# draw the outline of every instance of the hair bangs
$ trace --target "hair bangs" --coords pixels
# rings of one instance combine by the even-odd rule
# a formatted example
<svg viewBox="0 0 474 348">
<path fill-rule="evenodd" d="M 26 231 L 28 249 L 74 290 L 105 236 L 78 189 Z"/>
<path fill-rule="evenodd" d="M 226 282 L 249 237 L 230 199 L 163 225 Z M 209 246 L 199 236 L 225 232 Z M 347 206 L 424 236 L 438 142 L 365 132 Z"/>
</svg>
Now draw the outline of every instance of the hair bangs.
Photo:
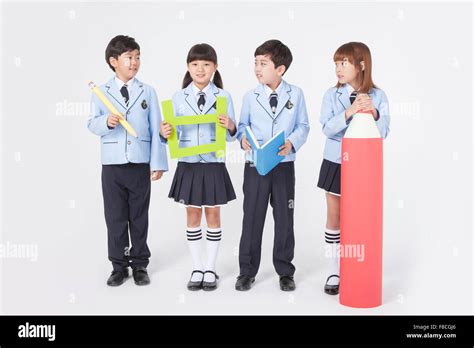
<svg viewBox="0 0 474 348">
<path fill-rule="evenodd" d="M 345 57 L 351 64 L 355 65 L 355 51 L 353 46 L 349 43 L 348 43 L 339 47 L 334 54 L 333 59 L 334 62 L 339 61 L 343 61 Z"/>
<path fill-rule="evenodd" d="M 206 44 L 197 44 L 192 47 L 189 52 L 187 58 L 187 63 L 189 63 L 197 60 L 210 61 L 214 63 L 215 64 L 217 64 L 217 55 L 215 50 L 210 45 Z"/>
</svg>

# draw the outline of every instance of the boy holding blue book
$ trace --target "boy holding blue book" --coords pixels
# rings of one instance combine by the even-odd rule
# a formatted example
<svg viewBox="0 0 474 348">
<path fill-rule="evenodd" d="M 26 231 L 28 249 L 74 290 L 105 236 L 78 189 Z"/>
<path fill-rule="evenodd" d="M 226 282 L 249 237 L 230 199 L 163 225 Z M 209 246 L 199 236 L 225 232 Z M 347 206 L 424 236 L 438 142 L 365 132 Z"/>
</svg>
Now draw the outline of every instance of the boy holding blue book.
<svg viewBox="0 0 474 348">
<path fill-rule="evenodd" d="M 285 142 L 279 149 L 278 155 L 284 156 L 283 160 L 265 175 L 260 175 L 251 161 L 251 157 L 247 153 L 244 174 L 244 216 L 239 251 L 240 274 L 235 285 L 236 290 L 243 291 L 250 289 L 258 271 L 260 262 L 262 237 L 266 214 L 269 200 L 273 210 L 275 229 L 273 256 L 273 263 L 276 271 L 280 278 L 280 290 L 291 291 L 295 289 L 294 274 L 295 268 L 292 262 L 294 251 L 294 231 L 293 226 L 295 179 L 294 162 L 296 158 L 296 153 L 306 141 L 310 127 L 303 93 L 301 89 L 284 81 L 282 77 L 288 69 L 292 61 L 292 54 L 288 47 L 278 40 L 268 40 L 255 50 L 255 72 L 259 85 L 244 95 L 237 135 L 243 149 L 248 152 L 252 149 L 246 135 L 246 126 L 250 128 L 259 144 L 263 145 L 281 131 L 285 132 Z"/>
</svg>

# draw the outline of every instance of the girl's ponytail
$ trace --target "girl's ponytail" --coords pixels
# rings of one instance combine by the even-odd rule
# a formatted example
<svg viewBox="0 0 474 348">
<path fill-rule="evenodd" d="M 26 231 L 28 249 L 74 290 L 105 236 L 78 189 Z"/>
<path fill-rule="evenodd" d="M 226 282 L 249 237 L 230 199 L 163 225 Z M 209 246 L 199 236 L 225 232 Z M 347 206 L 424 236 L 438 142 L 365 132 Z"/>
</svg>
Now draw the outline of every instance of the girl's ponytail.
<svg viewBox="0 0 474 348">
<path fill-rule="evenodd" d="M 223 83 L 222 78 L 218 70 L 216 70 L 213 78 L 213 82 L 218 88 L 223 89 Z"/>
<path fill-rule="evenodd" d="M 188 70 L 185 75 L 183 80 L 182 87 L 183 89 L 187 87 L 192 81 L 191 75 L 190 74 Z"/>
</svg>

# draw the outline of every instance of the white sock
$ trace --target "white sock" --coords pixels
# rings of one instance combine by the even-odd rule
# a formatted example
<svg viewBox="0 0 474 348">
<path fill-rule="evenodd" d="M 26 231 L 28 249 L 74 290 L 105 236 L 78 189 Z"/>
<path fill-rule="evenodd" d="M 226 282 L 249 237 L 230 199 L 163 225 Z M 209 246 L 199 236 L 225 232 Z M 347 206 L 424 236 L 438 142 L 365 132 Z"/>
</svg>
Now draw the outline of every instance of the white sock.
<svg viewBox="0 0 474 348">
<path fill-rule="evenodd" d="M 334 275 L 339 275 L 339 263 L 340 241 L 340 230 L 333 230 L 326 228 L 325 233 L 325 238 L 326 246 L 325 244 L 326 251 L 326 255 L 325 255 L 328 260 L 328 272 L 327 277 Z M 331 277 L 327 283 L 329 285 L 339 285 L 339 277 Z"/>
<path fill-rule="evenodd" d="M 206 237 L 207 255 L 207 260 L 205 270 L 215 271 L 215 268 L 218 251 L 219 246 L 222 234 L 220 226 L 219 228 L 208 228 Z M 215 276 L 211 273 L 206 273 L 204 277 L 204 281 L 211 282 L 215 281 Z"/>
<path fill-rule="evenodd" d="M 201 254 L 202 234 L 201 227 L 187 227 L 187 237 L 189 249 L 191 253 L 193 264 L 193 270 L 198 270 L 203 271 L 203 267 L 201 258 Z M 190 280 L 194 282 L 200 281 L 204 278 L 202 273 L 194 272 Z"/>
</svg>

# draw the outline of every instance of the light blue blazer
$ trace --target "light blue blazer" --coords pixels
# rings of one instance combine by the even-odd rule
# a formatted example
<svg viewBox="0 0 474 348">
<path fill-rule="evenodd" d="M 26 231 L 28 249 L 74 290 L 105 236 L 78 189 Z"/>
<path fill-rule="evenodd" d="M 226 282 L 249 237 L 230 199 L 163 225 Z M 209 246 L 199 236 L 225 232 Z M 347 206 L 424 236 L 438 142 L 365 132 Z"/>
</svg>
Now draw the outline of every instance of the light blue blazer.
<svg viewBox="0 0 474 348">
<path fill-rule="evenodd" d="M 346 87 L 344 86 L 330 88 L 324 95 L 322 105 L 320 119 L 323 132 L 327 137 L 324 150 L 323 158 L 335 163 L 341 163 L 341 159 L 342 139 L 349 124 L 351 119 L 347 123 L 345 117 L 345 110 L 351 106 L 349 93 Z M 384 92 L 380 89 L 376 88 L 372 88 L 368 93 L 375 107 L 379 113 L 379 118 L 376 123 L 382 138 L 386 138 L 389 132 L 389 127 L 390 121 L 388 100 Z"/>
<path fill-rule="evenodd" d="M 296 157 L 296 153 L 306 141 L 310 129 L 307 110 L 303 93 L 301 89 L 282 80 L 283 85 L 278 99 L 278 103 L 275 114 L 272 113 L 268 98 L 265 92 L 264 85 L 260 83 L 255 89 L 248 92 L 244 96 L 237 136 L 240 142 L 245 132 L 245 127 L 250 126 L 254 134 L 261 145 L 265 143 L 281 130 L 285 130 L 285 138 L 289 140 L 293 145 L 292 151 L 284 158 L 283 162 L 295 161 Z M 246 153 L 246 159 L 251 160 L 250 156 Z"/>
<path fill-rule="evenodd" d="M 183 148 L 212 143 L 216 140 L 215 132 L 216 128 L 216 124 L 199 124 L 195 125 L 177 126 L 177 133 L 179 141 L 179 146 Z M 185 88 L 178 91 L 173 95 L 172 100 L 173 108 L 176 116 L 182 116 L 201 115 L 197 103 L 196 97 L 191 83 Z M 217 87 L 211 81 L 209 90 L 206 96 L 206 102 L 204 106 L 202 114 L 212 114 L 216 113 L 216 97 L 226 97 L 227 109 L 227 114 L 235 124 L 235 118 L 233 102 L 230 94 L 224 90 Z M 181 162 L 195 163 L 198 162 L 225 162 L 225 158 L 217 158 L 215 152 L 192 156 L 183 157 L 178 160 Z M 232 137 L 227 129 L 226 136 L 227 143 L 235 140 L 237 131 Z M 167 140 L 161 137 L 162 142 L 166 144 Z"/>
<path fill-rule="evenodd" d="M 133 163 L 150 163 L 150 170 L 168 171 L 166 148 L 160 141 L 159 134 L 159 125 L 161 121 L 161 114 L 156 93 L 152 87 L 135 79 L 130 95 L 128 109 L 124 104 L 122 96 L 113 77 L 106 84 L 98 86 L 110 101 L 125 117 L 138 134 L 138 138 L 129 135 L 120 124 L 110 130 L 107 125 L 107 118 L 110 112 L 93 92 L 91 102 L 91 113 L 87 124 L 90 131 L 100 137 L 101 147 L 101 160 L 103 165 Z"/>
</svg>

